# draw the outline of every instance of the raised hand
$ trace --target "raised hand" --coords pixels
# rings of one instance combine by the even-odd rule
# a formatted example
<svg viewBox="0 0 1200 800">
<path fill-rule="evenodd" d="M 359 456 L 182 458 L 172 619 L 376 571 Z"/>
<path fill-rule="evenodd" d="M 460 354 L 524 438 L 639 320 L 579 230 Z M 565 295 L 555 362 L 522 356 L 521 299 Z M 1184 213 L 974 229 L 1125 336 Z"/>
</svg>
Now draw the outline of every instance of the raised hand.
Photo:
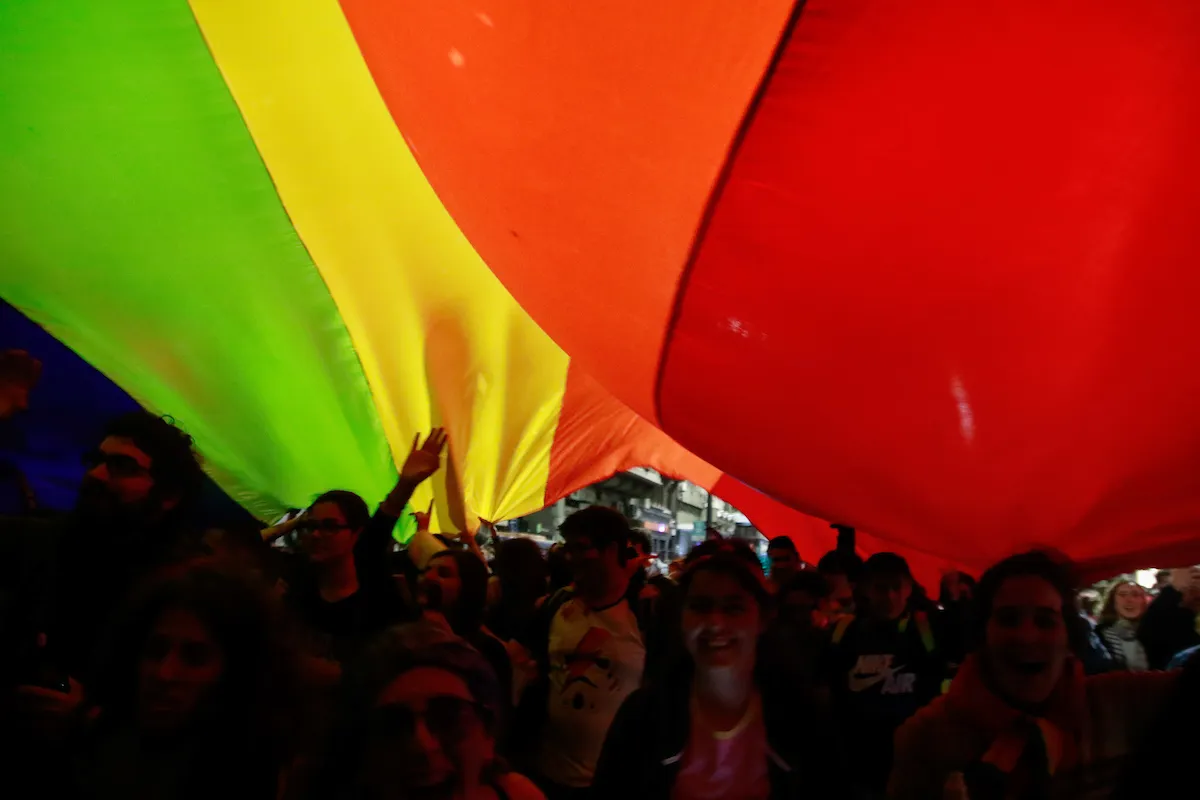
<svg viewBox="0 0 1200 800">
<path fill-rule="evenodd" d="M 434 506 L 434 501 L 432 498 L 426 512 L 414 511 L 411 512 L 416 522 L 418 532 L 428 532 L 430 528 L 432 511 Z"/>
<path fill-rule="evenodd" d="M 969 797 L 965 780 L 962 772 L 955 771 L 948 775 L 943 788 L 942 800 L 969 800 Z"/>
<path fill-rule="evenodd" d="M 447 436 L 444 428 L 433 428 L 423 444 L 419 445 L 420 435 L 415 435 L 409 455 L 400 469 L 400 480 L 414 486 L 429 478 L 440 468 L 441 456 L 446 444 Z"/>
</svg>

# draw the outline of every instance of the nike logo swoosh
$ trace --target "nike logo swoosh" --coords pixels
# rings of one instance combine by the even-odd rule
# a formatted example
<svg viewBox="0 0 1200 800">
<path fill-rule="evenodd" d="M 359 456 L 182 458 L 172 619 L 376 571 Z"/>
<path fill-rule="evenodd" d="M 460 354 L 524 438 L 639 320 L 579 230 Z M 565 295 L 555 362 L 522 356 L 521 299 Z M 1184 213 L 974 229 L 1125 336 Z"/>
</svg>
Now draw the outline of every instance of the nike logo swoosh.
<svg viewBox="0 0 1200 800">
<path fill-rule="evenodd" d="M 887 676 L 886 672 L 885 674 L 874 675 L 866 677 L 860 677 L 856 675 L 850 675 L 848 683 L 848 689 L 852 692 L 862 692 L 883 681 Z"/>
</svg>

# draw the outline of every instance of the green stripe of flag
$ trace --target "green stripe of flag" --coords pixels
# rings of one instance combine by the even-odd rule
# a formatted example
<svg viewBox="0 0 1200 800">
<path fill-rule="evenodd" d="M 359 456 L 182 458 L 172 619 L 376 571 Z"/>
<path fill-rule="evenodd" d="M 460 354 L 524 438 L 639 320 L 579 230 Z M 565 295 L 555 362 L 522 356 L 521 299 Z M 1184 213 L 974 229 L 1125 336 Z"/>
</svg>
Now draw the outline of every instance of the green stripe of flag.
<svg viewBox="0 0 1200 800">
<path fill-rule="evenodd" d="M 0 295 L 38 322 L 149 408 L 173 415 L 195 436 L 218 483 L 249 509 L 263 517 L 334 486 L 359 491 L 371 503 L 386 491 L 395 472 L 365 378 L 334 303 L 281 206 L 274 187 L 184 0 L 6 0 L 0 4 Z"/>
</svg>

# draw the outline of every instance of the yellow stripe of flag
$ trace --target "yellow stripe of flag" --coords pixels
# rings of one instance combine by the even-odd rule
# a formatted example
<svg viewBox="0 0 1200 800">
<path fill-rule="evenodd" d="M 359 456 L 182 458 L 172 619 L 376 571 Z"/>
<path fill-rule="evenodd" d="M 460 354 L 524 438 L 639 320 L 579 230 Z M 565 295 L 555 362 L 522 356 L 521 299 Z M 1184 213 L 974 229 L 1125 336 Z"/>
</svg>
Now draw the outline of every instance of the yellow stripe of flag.
<svg viewBox="0 0 1200 800">
<path fill-rule="evenodd" d="M 476 253 L 434 194 L 380 97 L 336 0 L 192 0 L 192 8 L 295 226 L 329 288 L 360 357 L 394 456 L 404 458 L 415 432 L 439 423 L 448 427 L 470 526 L 472 513 L 489 519 L 510 518 L 542 507 L 551 446 L 563 396 L 568 359 L 516 303 Z M 448 508 L 440 498 L 433 529 L 446 528 Z M 416 507 L 429 503 L 429 488 L 413 499 Z M 297 331 L 296 336 L 322 336 L 321 330 Z"/>
</svg>

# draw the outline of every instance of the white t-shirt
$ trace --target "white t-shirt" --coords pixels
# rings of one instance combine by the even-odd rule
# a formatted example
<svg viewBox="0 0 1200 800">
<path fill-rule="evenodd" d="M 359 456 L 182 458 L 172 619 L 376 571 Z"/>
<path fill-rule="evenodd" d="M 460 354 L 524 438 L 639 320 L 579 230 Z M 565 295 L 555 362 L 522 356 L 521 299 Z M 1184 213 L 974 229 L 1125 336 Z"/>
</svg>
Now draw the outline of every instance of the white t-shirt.
<svg viewBox="0 0 1200 800">
<path fill-rule="evenodd" d="M 606 734 L 623 701 L 640 685 L 645 661 L 645 648 L 635 615 L 626 601 L 602 610 L 590 610 L 579 598 L 572 598 L 557 611 L 551 624 L 548 649 L 550 673 L 549 677 L 548 716 L 539 753 L 539 769 L 545 778 L 564 786 L 583 787 L 591 784 Z"/>
</svg>

